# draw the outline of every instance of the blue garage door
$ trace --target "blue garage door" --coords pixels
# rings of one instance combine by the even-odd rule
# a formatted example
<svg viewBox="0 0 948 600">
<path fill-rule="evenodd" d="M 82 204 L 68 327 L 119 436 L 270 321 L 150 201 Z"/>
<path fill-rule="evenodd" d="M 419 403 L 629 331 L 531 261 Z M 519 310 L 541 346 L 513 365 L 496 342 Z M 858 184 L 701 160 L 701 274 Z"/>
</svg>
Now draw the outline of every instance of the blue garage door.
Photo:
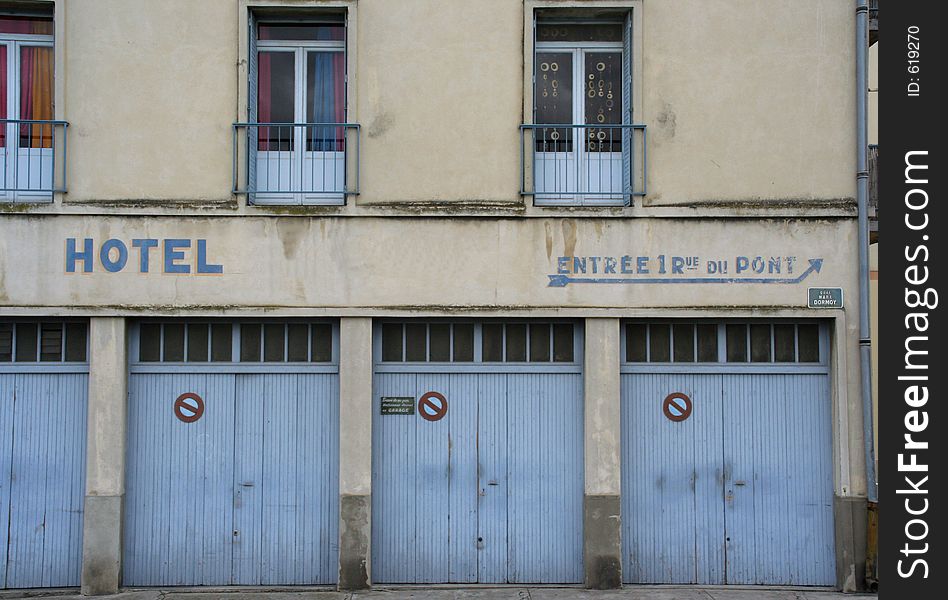
<svg viewBox="0 0 948 600">
<path fill-rule="evenodd" d="M 827 333 L 825 326 L 812 323 L 651 323 L 627 323 L 621 386 L 623 462 L 622 466 L 624 578 L 629 583 L 757 584 L 774 585 L 834 585 L 835 579 L 832 455 Z"/>
<path fill-rule="evenodd" d="M 377 330 L 373 433 L 373 517 L 372 568 L 374 581 L 388 583 L 576 583 L 582 581 L 583 418 L 580 327 L 573 323 L 453 323 L 385 322 Z"/>
<path fill-rule="evenodd" d="M 0 489 L 0 588 L 77 587 L 80 579 L 88 387 L 87 324 L 79 322 L 0 321 Z"/>
<path fill-rule="evenodd" d="M 336 326 L 328 323 L 289 322 L 189 323 L 141 323 L 132 343 L 123 573 L 125 585 L 258 585 L 335 583 L 338 567 L 338 371 Z"/>
</svg>

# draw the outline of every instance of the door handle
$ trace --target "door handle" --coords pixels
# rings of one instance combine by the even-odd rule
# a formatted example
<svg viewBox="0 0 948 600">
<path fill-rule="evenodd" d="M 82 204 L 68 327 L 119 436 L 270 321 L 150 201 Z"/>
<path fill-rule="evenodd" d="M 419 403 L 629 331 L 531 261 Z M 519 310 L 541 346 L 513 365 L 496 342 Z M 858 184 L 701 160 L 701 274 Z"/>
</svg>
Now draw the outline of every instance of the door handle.
<svg viewBox="0 0 948 600">
<path fill-rule="evenodd" d="M 735 486 L 745 486 L 746 484 L 746 482 L 742 480 L 737 480 L 739 481 L 735 481 Z"/>
</svg>

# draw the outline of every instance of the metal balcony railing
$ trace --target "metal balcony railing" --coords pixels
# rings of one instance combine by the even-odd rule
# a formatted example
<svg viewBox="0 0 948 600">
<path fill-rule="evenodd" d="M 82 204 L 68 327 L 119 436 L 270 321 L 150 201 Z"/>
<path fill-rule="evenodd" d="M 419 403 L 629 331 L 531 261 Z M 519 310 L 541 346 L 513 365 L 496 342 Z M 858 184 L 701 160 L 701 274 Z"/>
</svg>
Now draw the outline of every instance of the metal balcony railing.
<svg viewBox="0 0 948 600">
<path fill-rule="evenodd" d="M 53 192 L 66 192 L 67 121 L 55 120 L 0 119 L 0 170 L 2 177 L 0 188 L 0 201 L 34 201 L 51 200 Z"/>
<path fill-rule="evenodd" d="M 253 204 L 323 204 L 344 203 L 345 196 L 359 194 L 360 125 L 351 123 L 234 123 L 233 128 L 233 193 L 248 195 Z M 246 149 L 245 160 L 240 161 L 241 145 Z"/>
<path fill-rule="evenodd" d="M 631 205 L 633 197 L 646 195 L 647 143 L 646 124 L 524 124 L 520 126 L 521 195 L 533 196 L 536 204 Z"/>
</svg>

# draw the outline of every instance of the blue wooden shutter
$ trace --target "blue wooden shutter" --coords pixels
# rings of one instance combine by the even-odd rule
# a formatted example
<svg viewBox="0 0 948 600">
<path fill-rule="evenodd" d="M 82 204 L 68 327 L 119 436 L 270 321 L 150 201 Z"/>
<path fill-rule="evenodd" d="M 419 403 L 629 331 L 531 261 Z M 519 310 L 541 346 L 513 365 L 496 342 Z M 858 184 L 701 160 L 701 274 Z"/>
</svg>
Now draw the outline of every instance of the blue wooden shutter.
<svg viewBox="0 0 948 600">
<path fill-rule="evenodd" d="M 248 60 L 248 123 L 257 123 L 257 81 L 258 77 L 257 62 L 257 43 L 256 18 L 252 11 L 249 11 L 248 18 L 249 29 Z M 252 203 L 254 199 L 253 193 L 256 189 L 256 163 L 257 141 L 257 128 L 252 126 L 247 128 L 247 180 L 248 202 Z"/>
<path fill-rule="evenodd" d="M 623 66 L 622 81 L 622 98 L 623 102 L 622 115 L 622 125 L 632 125 L 632 19 L 632 14 L 630 10 L 626 15 L 623 36 L 623 49 L 622 62 Z M 633 132 L 631 128 L 623 128 L 622 135 L 623 192 L 624 205 L 632 206 L 633 195 L 634 175 L 632 171 L 633 163 Z"/>
<path fill-rule="evenodd" d="M 523 192 L 528 190 L 527 184 L 529 176 L 529 188 L 534 194 L 528 198 L 536 206 L 536 193 L 537 188 L 536 181 L 537 176 L 536 143 L 536 129 L 526 129 L 521 131 L 520 144 L 521 160 L 520 187 Z M 531 75 L 530 92 L 532 96 L 530 103 L 532 110 L 529 117 L 523 115 L 525 123 L 537 124 L 537 92 L 536 88 L 537 50 L 537 13 L 535 9 L 532 16 L 532 28 L 530 54 L 527 59 L 532 64 L 530 69 Z"/>
<path fill-rule="evenodd" d="M 536 89 L 536 79 L 537 59 L 536 55 L 537 49 L 537 17 L 536 12 L 534 10 L 532 22 L 532 42 L 530 60 L 532 65 L 531 70 L 532 75 L 531 80 L 531 89 L 532 96 L 531 103 L 533 107 L 533 111 L 530 118 L 530 123 L 535 125 L 536 121 L 537 92 Z M 535 135 L 535 129 L 531 136 L 531 145 L 535 150 L 535 141 L 532 139 Z"/>
</svg>

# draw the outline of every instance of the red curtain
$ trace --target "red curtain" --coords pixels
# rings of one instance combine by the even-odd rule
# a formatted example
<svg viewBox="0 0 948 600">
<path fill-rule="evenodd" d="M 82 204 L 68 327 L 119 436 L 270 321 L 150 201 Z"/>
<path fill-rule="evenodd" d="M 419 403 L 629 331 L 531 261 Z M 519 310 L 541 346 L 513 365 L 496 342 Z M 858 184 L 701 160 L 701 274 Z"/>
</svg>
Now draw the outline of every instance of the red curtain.
<svg viewBox="0 0 948 600">
<path fill-rule="evenodd" d="M 0 17 L 0 33 L 26 34 L 47 35 L 53 35 L 53 23 L 52 19 L 46 19 L 26 17 L 19 17 L 7 16 L 5 17 Z"/>
<path fill-rule="evenodd" d="M 26 120 L 51 120 L 53 116 L 53 51 L 52 47 L 24 46 L 20 48 L 20 118 Z M 52 124 L 21 124 L 20 129 L 20 147 L 37 148 L 52 148 Z"/>
<path fill-rule="evenodd" d="M 20 46 L 20 111 L 19 118 L 25 120 L 51 120 L 53 116 L 53 48 L 44 46 Z M 54 35 L 53 20 L 22 17 L 2 17 L 0 21 L 0 33 L 47 35 Z M 19 127 L 20 147 L 47 148 L 52 147 L 52 124 L 24 124 Z M 0 75 L 2 90 L 0 94 L 0 114 L 4 119 L 9 117 L 6 94 L 8 88 L 7 47 L 0 48 Z M 0 134 L 0 146 L 5 145 L 5 128 Z"/>
</svg>

